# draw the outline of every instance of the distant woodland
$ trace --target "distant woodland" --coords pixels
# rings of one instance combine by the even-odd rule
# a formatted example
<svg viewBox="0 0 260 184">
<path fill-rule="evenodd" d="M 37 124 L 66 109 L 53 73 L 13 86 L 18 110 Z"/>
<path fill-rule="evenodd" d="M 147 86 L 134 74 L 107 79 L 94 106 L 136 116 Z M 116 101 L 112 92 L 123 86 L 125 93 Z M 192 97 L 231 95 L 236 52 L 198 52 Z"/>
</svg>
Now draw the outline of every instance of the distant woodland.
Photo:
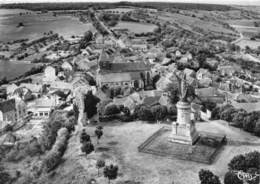
<svg viewBox="0 0 260 184">
<path fill-rule="evenodd" d="M 107 3 L 101 3 L 85 2 L 83 3 L 26 3 L 8 4 L 4 4 L 0 6 L 2 8 L 7 8 L 12 9 L 19 8 L 37 11 L 60 10 L 82 10 L 87 9 L 91 7 L 95 9 L 100 9 L 115 8 L 119 6 L 132 6 L 146 8 L 154 8 L 160 10 L 160 9 L 171 8 L 186 10 L 192 9 L 212 11 L 228 11 L 235 8 L 226 5 L 206 4 L 182 3 L 156 2 L 148 2 L 150 3 L 144 2 L 137 3 L 129 2 Z"/>
</svg>

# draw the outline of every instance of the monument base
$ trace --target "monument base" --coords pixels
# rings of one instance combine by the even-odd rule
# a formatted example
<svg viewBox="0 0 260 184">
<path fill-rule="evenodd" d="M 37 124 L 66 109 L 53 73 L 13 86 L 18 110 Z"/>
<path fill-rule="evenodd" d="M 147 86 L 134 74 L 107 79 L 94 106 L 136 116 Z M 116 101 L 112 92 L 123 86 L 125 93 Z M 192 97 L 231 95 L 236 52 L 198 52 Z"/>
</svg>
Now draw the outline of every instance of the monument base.
<svg viewBox="0 0 260 184">
<path fill-rule="evenodd" d="M 193 122 L 190 123 L 192 124 L 180 124 L 176 122 L 173 122 L 172 126 L 172 132 L 170 136 L 169 137 L 169 141 L 177 143 L 192 145 L 193 145 L 198 141 L 199 137 L 199 135 L 197 131 L 196 130 L 195 126 Z"/>
</svg>

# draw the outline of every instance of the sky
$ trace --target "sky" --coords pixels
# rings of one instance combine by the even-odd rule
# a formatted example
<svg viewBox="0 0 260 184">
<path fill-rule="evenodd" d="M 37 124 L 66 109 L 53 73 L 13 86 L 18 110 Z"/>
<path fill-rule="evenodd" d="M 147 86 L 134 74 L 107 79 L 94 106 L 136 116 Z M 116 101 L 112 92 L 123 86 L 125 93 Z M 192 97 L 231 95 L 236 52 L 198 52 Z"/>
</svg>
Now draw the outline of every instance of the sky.
<svg viewBox="0 0 260 184">
<path fill-rule="evenodd" d="M 217 4 L 226 4 L 245 5 L 249 5 L 253 6 L 254 5 L 259 5 L 260 7 L 260 0 L 127 0 L 130 1 L 134 2 L 147 1 L 145 2 L 152 1 L 158 1 L 162 2 L 166 1 L 167 2 L 177 2 L 194 3 L 198 3 Z M 1 0 L 0 0 L 0 4 L 3 3 L 12 3 L 31 2 L 35 3 L 40 2 L 78 2 L 117 2 L 121 0 Z M 122 0 L 123 1 L 125 0 Z"/>
</svg>

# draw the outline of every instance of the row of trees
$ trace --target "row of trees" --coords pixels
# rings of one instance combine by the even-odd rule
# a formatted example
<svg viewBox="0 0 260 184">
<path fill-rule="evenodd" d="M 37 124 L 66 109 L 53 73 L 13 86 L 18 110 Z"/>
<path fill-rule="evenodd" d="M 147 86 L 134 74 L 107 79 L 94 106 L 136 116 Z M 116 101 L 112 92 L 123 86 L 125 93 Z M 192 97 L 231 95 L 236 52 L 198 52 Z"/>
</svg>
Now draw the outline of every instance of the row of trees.
<svg viewBox="0 0 260 184">
<path fill-rule="evenodd" d="M 242 109 L 236 109 L 231 105 L 224 105 L 226 106 L 216 107 L 212 112 L 212 119 L 221 119 L 226 121 L 231 122 L 231 125 L 241 128 L 246 131 L 252 133 L 253 133 L 258 136 L 260 136 L 260 112 L 258 111 L 249 112 L 249 113 Z"/>
<path fill-rule="evenodd" d="M 96 167 L 98 170 L 98 178 L 99 176 L 99 170 L 103 168 L 104 168 L 103 171 L 104 177 L 108 178 L 108 183 L 110 183 L 110 180 L 113 180 L 117 178 L 118 172 L 118 166 L 112 164 L 107 166 L 106 165 L 105 161 L 103 159 L 99 159 L 96 163 Z M 80 136 L 80 143 L 82 144 L 81 149 L 81 151 L 85 153 L 87 155 L 93 152 L 94 150 L 95 149 L 93 144 L 92 143 L 90 135 L 87 134 L 84 128 Z M 97 126 L 95 132 L 94 132 L 97 138 L 97 144 L 99 144 L 99 139 L 102 137 L 103 133 L 103 127 L 101 126 Z"/>
<path fill-rule="evenodd" d="M 89 12 L 89 16 L 92 22 L 94 27 L 103 35 L 108 35 L 109 34 L 102 24 L 101 24 L 99 20 L 97 20 L 97 19 L 94 12 Z"/>
<path fill-rule="evenodd" d="M 260 164 L 260 153 L 256 151 L 252 151 L 254 152 L 250 152 L 243 155 L 241 154 L 236 156 L 229 162 L 228 167 L 229 171 L 225 174 L 224 179 L 224 184 L 243 184 L 243 181 L 236 176 L 235 171 L 242 171 L 252 175 L 257 174 L 259 174 Z M 201 182 L 201 184 L 221 184 L 219 177 L 213 174 L 211 171 L 202 169 L 199 173 L 199 178 Z M 259 177 L 257 177 L 250 181 L 246 181 L 250 184 L 258 184 L 260 179 Z"/>
<path fill-rule="evenodd" d="M 117 25 L 118 21 L 119 21 L 120 15 L 106 13 L 102 13 L 99 17 L 99 19 L 109 26 L 113 27 Z"/>
<path fill-rule="evenodd" d="M 43 160 L 42 164 L 42 168 L 47 172 L 49 172 L 55 168 L 61 161 L 63 155 L 66 149 L 68 142 L 69 135 L 69 131 L 65 128 L 61 128 L 58 132 L 57 138 L 55 143 L 52 148 L 47 154 Z"/>
<path fill-rule="evenodd" d="M 105 108 L 104 113 L 105 116 L 109 116 L 116 115 L 121 113 L 123 115 L 127 117 L 131 117 L 131 119 L 137 119 L 145 121 L 160 121 L 168 117 L 176 116 L 177 112 L 177 110 L 175 106 L 173 105 L 167 108 L 167 106 L 161 105 L 154 105 L 150 107 L 140 104 L 142 105 L 137 105 L 132 114 L 128 107 L 124 107 L 123 105 L 118 105 L 120 106 L 113 104 L 109 105 Z"/>
</svg>

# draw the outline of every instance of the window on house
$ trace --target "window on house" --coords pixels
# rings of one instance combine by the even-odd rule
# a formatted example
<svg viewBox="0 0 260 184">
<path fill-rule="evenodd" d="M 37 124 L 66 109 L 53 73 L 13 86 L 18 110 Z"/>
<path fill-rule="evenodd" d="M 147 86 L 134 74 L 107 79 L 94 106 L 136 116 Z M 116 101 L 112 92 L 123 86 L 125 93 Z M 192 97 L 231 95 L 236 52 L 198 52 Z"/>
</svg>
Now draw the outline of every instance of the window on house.
<svg viewBox="0 0 260 184">
<path fill-rule="evenodd" d="M 48 112 L 43 113 L 46 115 L 44 116 L 48 116 Z"/>
<path fill-rule="evenodd" d="M 43 113 L 41 112 L 38 114 L 41 116 L 43 116 Z"/>
</svg>

